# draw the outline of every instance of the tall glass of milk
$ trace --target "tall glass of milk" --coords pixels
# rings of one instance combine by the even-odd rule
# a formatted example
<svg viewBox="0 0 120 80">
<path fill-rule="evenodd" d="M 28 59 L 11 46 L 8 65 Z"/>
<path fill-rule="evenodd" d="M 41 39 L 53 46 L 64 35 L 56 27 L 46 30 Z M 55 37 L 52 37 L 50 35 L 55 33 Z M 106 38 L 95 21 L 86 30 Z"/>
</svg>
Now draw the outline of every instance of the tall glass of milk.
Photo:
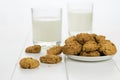
<svg viewBox="0 0 120 80">
<path fill-rule="evenodd" d="M 93 3 L 92 2 L 88 2 L 84 0 L 83 1 L 81 0 L 79 1 L 73 1 L 69 2 L 67 7 L 68 7 L 67 11 L 68 9 L 68 29 L 69 35 L 75 35 L 79 33 L 84 32 L 88 33 L 92 32 L 92 23 L 93 9 Z"/>
<path fill-rule="evenodd" d="M 62 30 L 61 32 L 62 28 L 61 30 L 62 26 L 62 9 L 60 8 L 31 8 L 32 16 L 32 22 L 33 38 L 33 43 L 36 45 L 41 45 L 43 47 L 50 47 L 56 45 L 60 45 L 61 39 L 61 34 Z"/>
</svg>

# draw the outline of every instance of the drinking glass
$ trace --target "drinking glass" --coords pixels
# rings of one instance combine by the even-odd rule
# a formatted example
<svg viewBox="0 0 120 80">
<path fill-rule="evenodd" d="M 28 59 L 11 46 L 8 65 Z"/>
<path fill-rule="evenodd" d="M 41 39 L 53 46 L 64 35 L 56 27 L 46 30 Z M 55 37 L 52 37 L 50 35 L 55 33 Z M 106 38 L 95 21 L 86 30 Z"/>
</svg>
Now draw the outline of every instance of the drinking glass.
<svg viewBox="0 0 120 80">
<path fill-rule="evenodd" d="M 41 45 L 43 47 L 48 47 L 56 45 L 60 45 L 61 39 L 61 34 L 62 30 L 61 32 L 62 28 L 61 30 L 62 26 L 62 9 L 60 8 L 31 8 L 32 16 L 32 22 L 33 38 L 33 43 L 36 45 Z"/>
<path fill-rule="evenodd" d="M 73 2 L 69 2 L 68 5 L 68 12 L 67 10 L 68 14 L 68 32 L 70 36 L 72 35 L 76 35 L 76 34 L 84 32 L 87 33 L 91 33 L 92 31 L 92 23 L 93 19 L 92 21 L 93 11 L 93 3 L 92 2 L 82 1 L 77 1 L 79 2 L 75 1 Z"/>
</svg>

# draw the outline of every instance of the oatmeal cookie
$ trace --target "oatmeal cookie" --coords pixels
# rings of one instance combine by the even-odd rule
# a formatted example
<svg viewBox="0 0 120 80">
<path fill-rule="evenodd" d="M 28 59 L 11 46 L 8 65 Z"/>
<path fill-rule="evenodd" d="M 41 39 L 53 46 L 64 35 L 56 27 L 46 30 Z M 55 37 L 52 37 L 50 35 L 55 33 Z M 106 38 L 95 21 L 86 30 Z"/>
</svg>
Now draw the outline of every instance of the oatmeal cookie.
<svg viewBox="0 0 120 80">
<path fill-rule="evenodd" d="M 58 46 L 54 46 L 47 50 L 47 54 L 50 55 L 57 55 L 61 54 L 62 50 L 62 47 L 57 45 Z"/>
<path fill-rule="evenodd" d="M 75 36 L 72 36 L 70 37 L 65 40 L 65 44 L 68 44 L 72 42 L 77 41 Z"/>
<path fill-rule="evenodd" d="M 19 63 L 21 68 L 28 69 L 32 69 L 36 68 L 40 65 L 39 61 L 30 57 L 26 58 L 21 59 Z"/>
<path fill-rule="evenodd" d="M 62 59 L 60 56 L 56 55 L 44 55 L 46 56 L 42 56 L 41 55 L 40 60 L 42 63 L 53 64 L 59 63 Z"/>
<path fill-rule="evenodd" d="M 99 35 L 95 37 L 95 39 L 97 43 L 101 42 L 105 40 L 105 36 L 101 35 Z"/>
<path fill-rule="evenodd" d="M 82 45 L 80 44 L 76 41 L 72 42 L 68 44 L 65 44 L 62 48 L 63 53 L 66 54 L 72 55 L 80 53 L 81 49 L 82 49 Z"/>
<path fill-rule="evenodd" d="M 41 50 L 41 46 L 39 45 L 33 45 L 35 46 L 30 46 L 26 48 L 25 52 L 28 53 L 39 53 Z"/>
<path fill-rule="evenodd" d="M 112 42 L 108 40 L 105 40 L 101 42 L 97 45 L 99 45 L 99 50 L 98 48 L 99 52 L 106 54 L 104 55 L 114 55 L 117 51 L 116 47 Z"/>
<path fill-rule="evenodd" d="M 100 53 L 97 51 L 93 51 L 91 52 L 82 52 L 81 51 L 80 56 L 83 56 L 94 57 L 100 56 Z"/>
<path fill-rule="evenodd" d="M 98 35 L 94 33 L 90 34 L 90 35 L 95 41 L 95 37 Z"/>
<path fill-rule="evenodd" d="M 91 34 L 85 33 L 79 33 L 81 34 L 77 34 L 76 37 L 77 41 L 81 44 L 83 44 L 88 41 L 94 40 L 93 36 L 89 35 Z"/>
<path fill-rule="evenodd" d="M 86 52 L 95 51 L 98 49 L 98 44 L 94 41 L 90 41 L 86 42 L 83 46 L 82 51 Z"/>
</svg>

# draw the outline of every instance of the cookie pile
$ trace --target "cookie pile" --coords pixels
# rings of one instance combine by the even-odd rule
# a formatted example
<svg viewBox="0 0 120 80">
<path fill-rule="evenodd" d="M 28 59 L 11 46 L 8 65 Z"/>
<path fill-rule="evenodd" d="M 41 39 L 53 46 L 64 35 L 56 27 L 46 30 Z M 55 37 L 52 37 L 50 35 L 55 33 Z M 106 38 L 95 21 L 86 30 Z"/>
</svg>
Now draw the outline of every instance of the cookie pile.
<svg viewBox="0 0 120 80">
<path fill-rule="evenodd" d="M 106 39 L 105 36 L 101 35 L 93 34 L 83 33 L 81 33 L 70 37 L 65 40 L 65 45 L 61 46 L 54 46 L 48 49 L 46 55 L 42 56 L 41 56 L 39 60 L 31 58 L 31 57 L 21 59 L 19 63 L 21 67 L 22 68 L 27 69 L 31 69 L 36 68 L 40 65 L 40 61 L 42 63 L 52 64 L 56 64 L 62 61 L 62 57 L 60 56 L 59 56 L 62 52 L 66 55 L 70 55 L 83 56 L 91 57 L 102 56 L 112 55 L 116 54 L 117 50 L 115 45 L 111 41 Z M 30 46 L 26 48 L 25 52 L 28 53 L 40 53 L 41 49 L 41 46 L 39 45 L 33 45 L 35 46 Z"/>
<path fill-rule="evenodd" d="M 65 44 L 62 48 L 63 53 L 69 55 L 85 56 L 93 57 L 100 56 L 114 55 L 117 51 L 116 47 L 110 40 L 106 40 L 105 37 L 106 36 L 94 34 L 83 33 L 79 33 L 81 34 L 78 34 L 74 36 L 72 36 L 68 38 L 65 40 Z"/>
</svg>

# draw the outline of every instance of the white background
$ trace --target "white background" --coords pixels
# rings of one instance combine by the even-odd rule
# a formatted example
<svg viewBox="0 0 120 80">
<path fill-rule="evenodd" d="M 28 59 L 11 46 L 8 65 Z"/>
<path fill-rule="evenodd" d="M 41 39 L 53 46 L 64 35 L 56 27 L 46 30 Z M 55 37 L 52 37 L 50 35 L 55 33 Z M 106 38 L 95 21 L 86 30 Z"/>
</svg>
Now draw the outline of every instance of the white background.
<svg viewBox="0 0 120 80">
<path fill-rule="evenodd" d="M 16 62 L 24 45 L 26 38 L 29 32 L 32 31 L 31 28 L 31 18 L 30 9 L 31 7 L 35 7 L 52 6 L 60 6 L 64 8 L 67 3 L 68 0 L 29 0 L 0 0 L 0 79 L 3 80 L 10 80 L 10 78 L 16 64 Z M 119 36 L 120 32 L 120 0 L 92 0 L 94 3 L 93 22 L 93 32 L 100 34 L 106 35 L 108 39 L 112 40 L 114 43 L 118 45 L 117 47 L 119 50 L 120 38 Z M 63 27 L 63 34 L 66 35 L 67 35 L 67 24 L 65 11 L 64 9 L 63 20 L 64 18 Z M 67 37 L 66 36 L 62 38 L 64 39 L 63 40 Z M 119 57 L 119 54 L 118 55 Z"/>
</svg>

